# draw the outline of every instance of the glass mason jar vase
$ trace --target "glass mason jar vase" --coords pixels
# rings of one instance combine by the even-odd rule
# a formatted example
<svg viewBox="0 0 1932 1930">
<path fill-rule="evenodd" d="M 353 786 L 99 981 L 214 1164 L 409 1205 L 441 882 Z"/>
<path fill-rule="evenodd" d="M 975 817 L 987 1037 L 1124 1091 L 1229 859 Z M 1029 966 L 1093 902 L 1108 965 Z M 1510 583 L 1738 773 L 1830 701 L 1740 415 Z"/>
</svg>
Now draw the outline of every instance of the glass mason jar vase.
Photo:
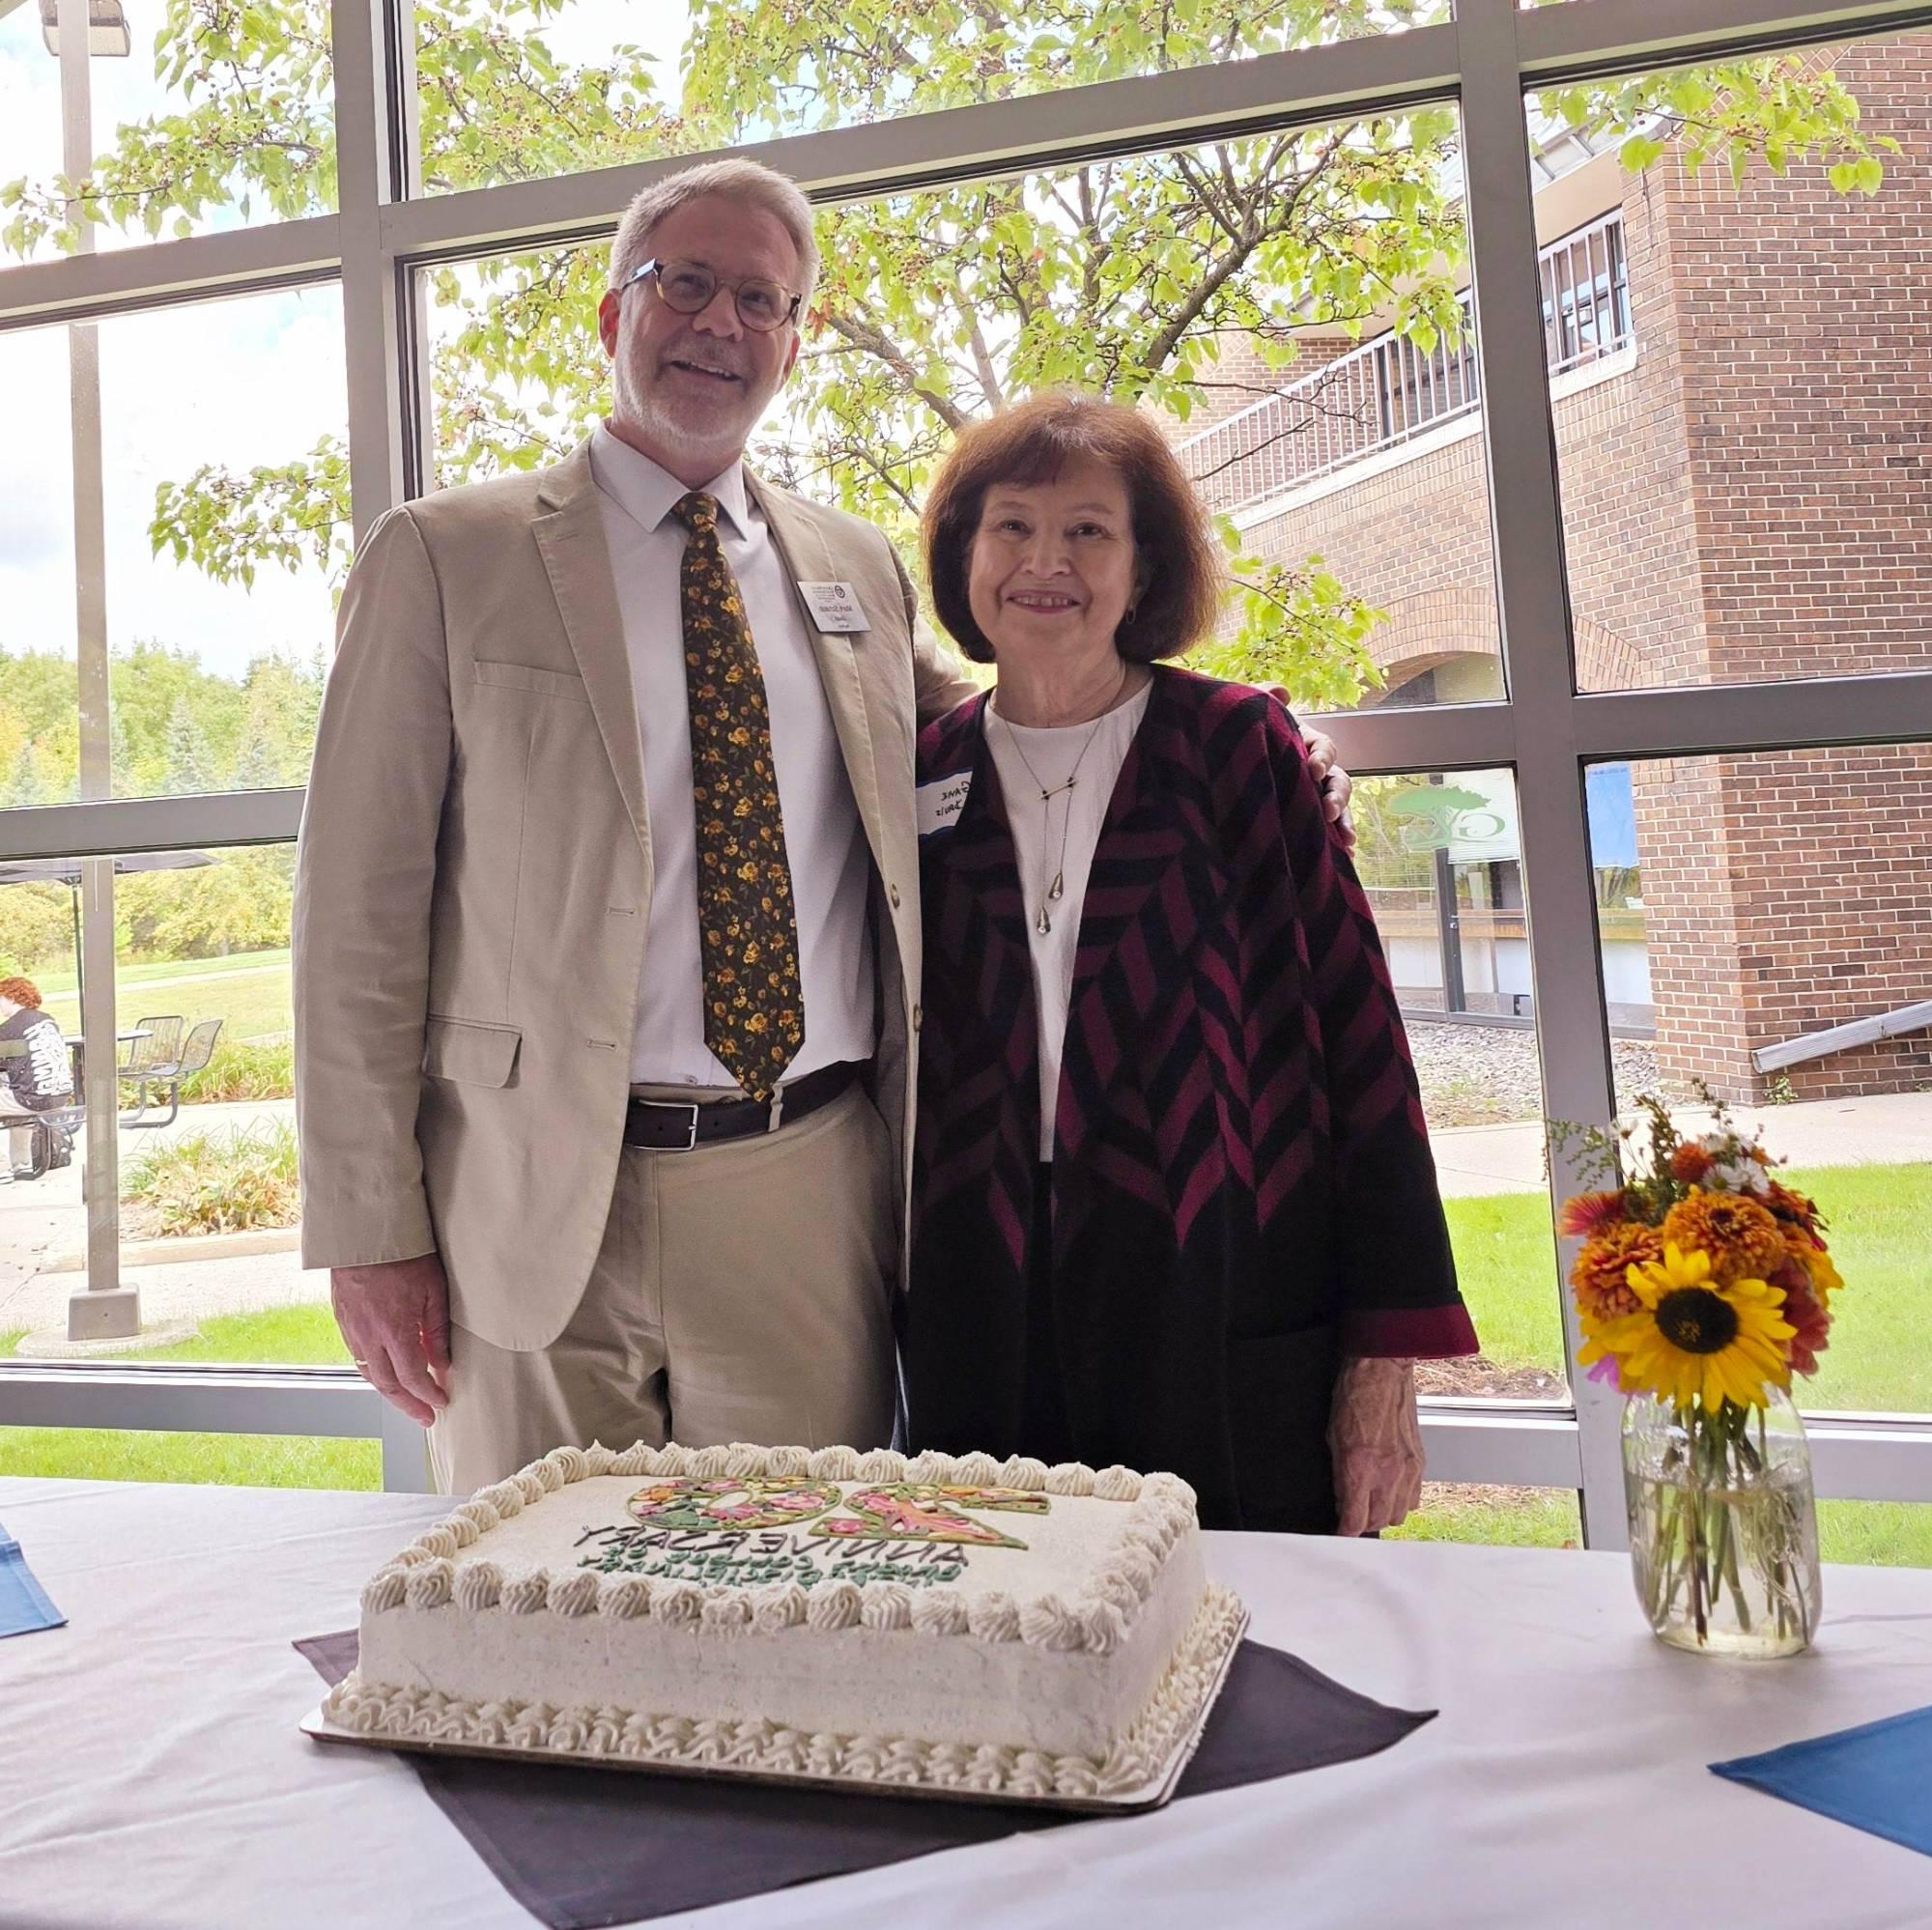
<svg viewBox="0 0 1932 1930">
<path fill-rule="evenodd" d="M 1640 1395 L 1628 1400 L 1623 1420 L 1622 1451 L 1634 1586 L 1652 1629 L 1666 1643 L 1696 1652 L 1763 1659 L 1798 1654 L 1808 1645 L 1819 1621 L 1821 1591 L 1812 1477 L 1803 1422 L 1787 1393 L 1772 1389 L 1766 1408 L 1741 1408 L 1727 1402 L 1715 1414 Z"/>
</svg>

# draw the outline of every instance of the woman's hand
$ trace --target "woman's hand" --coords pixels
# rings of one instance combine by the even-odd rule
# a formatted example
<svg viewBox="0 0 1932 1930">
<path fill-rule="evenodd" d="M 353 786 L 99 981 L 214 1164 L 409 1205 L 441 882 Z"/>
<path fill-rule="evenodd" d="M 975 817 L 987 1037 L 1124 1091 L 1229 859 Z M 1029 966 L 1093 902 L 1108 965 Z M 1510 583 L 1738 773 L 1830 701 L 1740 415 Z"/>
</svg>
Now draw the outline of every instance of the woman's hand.
<svg viewBox="0 0 1932 1930">
<path fill-rule="evenodd" d="M 1328 1434 L 1341 1535 L 1360 1536 L 1400 1524 L 1420 1500 L 1424 1462 L 1411 1361 L 1352 1356 L 1344 1361 L 1333 1398 Z"/>
</svg>

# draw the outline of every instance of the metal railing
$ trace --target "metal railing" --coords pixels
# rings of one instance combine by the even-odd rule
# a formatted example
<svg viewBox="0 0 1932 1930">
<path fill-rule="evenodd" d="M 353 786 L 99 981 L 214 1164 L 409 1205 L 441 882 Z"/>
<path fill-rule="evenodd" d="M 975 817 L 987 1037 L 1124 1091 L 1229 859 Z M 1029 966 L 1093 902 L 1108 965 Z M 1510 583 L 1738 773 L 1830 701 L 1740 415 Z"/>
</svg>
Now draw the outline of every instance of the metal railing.
<svg viewBox="0 0 1932 1930">
<path fill-rule="evenodd" d="M 1178 451 L 1211 510 L 1234 512 L 1294 489 L 1476 412 L 1480 407 L 1470 299 L 1466 291 L 1461 298 L 1463 324 L 1453 344 L 1444 338 L 1429 353 L 1391 332 L 1352 349 L 1276 394 L 1269 395 L 1179 444 Z M 1631 309 L 1620 213 L 1613 213 L 1545 248 L 1539 254 L 1548 370 L 1552 377 L 1623 347 L 1632 337 Z"/>
</svg>

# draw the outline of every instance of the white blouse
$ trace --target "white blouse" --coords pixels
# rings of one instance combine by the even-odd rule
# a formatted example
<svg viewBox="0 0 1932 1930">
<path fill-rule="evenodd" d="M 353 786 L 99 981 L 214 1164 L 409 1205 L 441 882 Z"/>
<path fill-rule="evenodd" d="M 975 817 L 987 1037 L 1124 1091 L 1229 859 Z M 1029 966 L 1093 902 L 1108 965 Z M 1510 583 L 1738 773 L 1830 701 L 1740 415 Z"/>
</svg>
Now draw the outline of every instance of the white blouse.
<svg viewBox="0 0 1932 1930">
<path fill-rule="evenodd" d="M 1123 761 L 1147 710 L 1151 681 L 1140 694 L 1097 720 L 1066 726 L 1019 726 L 999 716 L 996 695 L 985 712 L 985 729 L 1010 826 L 1029 934 L 1038 1029 L 1040 1161 L 1052 1161 L 1064 1036 L 1068 1016 L 1082 908 L 1097 841 Z M 1051 895 L 1056 876 L 1062 890 Z"/>
</svg>

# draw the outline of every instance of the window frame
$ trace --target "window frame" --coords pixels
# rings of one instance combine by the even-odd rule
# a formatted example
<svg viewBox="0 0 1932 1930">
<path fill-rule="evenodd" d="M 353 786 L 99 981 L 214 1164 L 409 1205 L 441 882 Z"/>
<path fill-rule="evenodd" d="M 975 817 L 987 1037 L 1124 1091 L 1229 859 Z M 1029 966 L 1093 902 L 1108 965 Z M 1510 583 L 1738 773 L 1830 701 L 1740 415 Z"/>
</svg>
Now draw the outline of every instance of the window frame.
<svg viewBox="0 0 1932 1930">
<path fill-rule="evenodd" d="M 1548 391 L 1512 375 L 1548 359 L 1524 93 L 1569 80 L 1925 28 L 1932 9 L 1889 0 L 1842 14 L 1769 0 L 1578 0 L 1520 12 L 1515 0 L 1460 0 L 1455 23 L 789 138 L 742 150 L 794 176 L 816 203 L 836 205 L 968 178 L 1029 172 L 1100 155 L 1176 146 L 1450 99 L 1461 109 L 1499 619 L 1509 695 L 1493 703 L 1370 711 L 1323 720 L 1356 774 L 1509 767 L 1517 786 L 1546 1118 L 1605 1121 L 1614 1104 L 1583 791 L 1586 763 L 1733 751 L 1897 743 L 1932 738 L 1932 672 L 1591 695 L 1577 691 Z M 354 523 L 357 536 L 429 476 L 427 376 L 420 271 L 442 261 L 608 235 L 635 192 L 700 156 L 414 199 L 413 25 L 402 0 L 333 0 L 338 213 L 0 270 L 0 331 L 89 321 L 169 303 L 339 277 L 342 286 Z M 419 1433 L 346 1370 L 155 1369 L 0 1361 L 0 1424 L 375 1435 L 384 1440 L 385 1487 L 426 1486 Z M 1625 1545 L 1616 1395 L 1576 1373 L 1577 1322 L 1564 1306 L 1574 1407 L 1472 1401 L 1427 1401 L 1422 1423 L 1433 1480 L 1577 1488 L 1590 1547 Z M 280 841 L 295 835 L 304 794 L 288 790 L 0 809 L 0 857 L 65 856 Z M 1932 1500 L 1932 1418 L 1809 1417 L 1819 1493 L 1839 1498 Z M 1576 1173 L 1555 1161 L 1551 1197 L 1575 1190 Z"/>
</svg>

